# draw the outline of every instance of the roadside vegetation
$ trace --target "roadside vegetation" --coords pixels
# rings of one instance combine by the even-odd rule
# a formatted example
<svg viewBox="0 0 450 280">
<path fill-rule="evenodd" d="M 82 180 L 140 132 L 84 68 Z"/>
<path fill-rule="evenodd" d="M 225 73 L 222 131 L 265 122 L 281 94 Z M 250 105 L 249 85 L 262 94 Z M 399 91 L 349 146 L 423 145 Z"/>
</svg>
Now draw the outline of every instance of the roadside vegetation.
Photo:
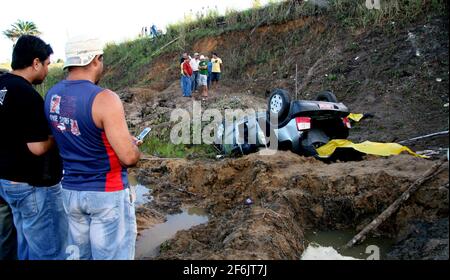
<svg viewBox="0 0 450 280">
<path fill-rule="evenodd" d="M 382 32 L 392 32 L 419 18 L 447 14 L 448 1 L 440 0 L 380 0 L 380 9 L 368 9 L 364 1 L 344 0 L 314 1 L 289 0 L 291 1 L 272 1 L 262 8 L 256 0 L 253 8 L 243 11 L 227 10 L 223 16 L 215 9 L 200 13 L 187 15 L 184 19 L 177 23 L 168 26 L 166 33 L 156 38 L 145 37 L 119 44 L 107 44 L 105 51 L 105 61 L 108 68 L 103 84 L 113 89 L 118 89 L 131 86 L 142 86 L 149 83 L 143 70 L 157 57 L 166 54 L 172 54 L 173 62 L 170 71 L 176 71 L 178 56 L 182 51 L 190 50 L 194 43 L 205 37 L 212 36 L 218 36 L 229 32 L 242 31 L 252 32 L 255 28 L 267 25 L 274 25 L 306 17 L 318 17 L 327 16 L 329 20 L 346 29 L 371 28 L 377 28 Z M 239 75 L 243 66 L 253 63 L 263 64 L 267 62 L 272 53 L 261 48 L 258 52 L 258 61 L 239 60 L 236 68 L 226 69 L 225 75 L 230 74 Z M 248 50 L 244 47 L 238 51 L 256 51 Z"/>
<path fill-rule="evenodd" d="M 162 139 L 156 136 L 150 136 L 143 144 L 140 148 L 141 151 L 147 154 L 163 158 L 213 158 L 216 156 L 217 152 L 212 145 L 200 144 L 202 145 L 193 145 L 175 144 L 171 143 L 170 139 Z"/>
</svg>

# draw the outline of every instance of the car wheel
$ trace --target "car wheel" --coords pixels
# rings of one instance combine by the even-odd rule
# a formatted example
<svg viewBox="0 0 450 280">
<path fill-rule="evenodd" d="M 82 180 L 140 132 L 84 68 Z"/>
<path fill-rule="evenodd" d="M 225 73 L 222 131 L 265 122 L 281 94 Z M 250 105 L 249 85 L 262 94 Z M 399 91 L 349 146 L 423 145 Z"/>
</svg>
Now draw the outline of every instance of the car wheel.
<svg viewBox="0 0 450 280">
<path fill-rule="evenodd" d="M 269 98 L 268 105 L 268 110 L 272 125 L 272 118 L 277 118 L 278 122 L 278 124 L 283 122 L 287 116 L 289 112 L 290 106 L 290 97 L 288 92 L 284 90 L 280 89 L 275 89 L 272 93 Z"/>
<path fill-rule="evenodd" d="M 321 101 L 332 102 L 337 103 L 338 102 L 336 96 L 330 91 L 324 91 L 320 93 L 319 93 L 316 98 L 315 100 L 317 101 Z"/>
</svg>

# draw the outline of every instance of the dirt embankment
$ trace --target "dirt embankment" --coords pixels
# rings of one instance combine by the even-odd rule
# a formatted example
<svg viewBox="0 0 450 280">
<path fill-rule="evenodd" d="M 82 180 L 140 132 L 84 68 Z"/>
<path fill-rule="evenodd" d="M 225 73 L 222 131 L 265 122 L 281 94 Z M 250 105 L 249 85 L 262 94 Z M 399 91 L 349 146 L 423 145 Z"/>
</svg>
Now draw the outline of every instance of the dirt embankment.
<svg viewBox="0 0 450 280">
<path fill-rule="evenodd" d="M 164 213 L 177 212 L 184 203 L 208 209 L 211 216 L 208 224 L 198 226 L 188 231 L 181 231 L 165 246 L 159 258 L 164 259 L 299 259 L 306 245 L 302 232 L 308 229 L 322 230 L 327 229 L 360 229 L 390 205 L 411 183 L 432 166 L 433 162 L 404 155 L 388 158 L 372 158 L 359 162 L 338 163 L 329 165 L 313 159 L 303 158 L 289 152 L 280 152 L 275 156 L 260 156 L 255 154 L 236 159 L 227 159 L 218 161 L 153 159 L 143 163 L 137 173 L 140 181 L 152 186 L 155 200 L 150 207 Z M 405 239 L 413 221 L 432 222 L 448 216 L 448 163 L 444 172 L 420 188 L 400 210 L 380 227 L 375 234 Z M 254 202 L 250 205 L 244 204 L 247 197 Z"/>
<path fill-rule="evenodd" d="M 179 212 L 184 204 L 208 209 L 210 217 L 209 223 L 180 233 L 166 244 L 159 258 L 166 259 L 299 259 L 307 244 L 302 235 L 308 229 L 360 229 L 384 210 L 413 182 L 435 162 L 404 155 L 387 158 L 367 157 L 364 161 L 329 164 L 297 156 L 289 152 L 279 152 L 276 156 L 268 157 L 255 154 L 236 159 L 213 160 L 199 159 L 192 160 L 151 158 L 143 161 L 135 171 L 141 182 L 152 187 L 155 200 L 138 211 L 138 220 L 140 229 L 162 222 L 166 214 Z M 396 141 L 448 129 L 448 19 L 436 18 L 420 19 L 415 23 L 393 33 L 386 33 L 379 30 L 354 30 L 347 32 L 336 29 L 336 25 L 322 18 L 306 18 L 293 22 L 272 26 L 263 26 L 252 32 L 239 32 L 201 39 L 190 51 L 209 52 L 213 49 L 219 51 L 226 67 L 234 67 L 233 63 L 244 61 L 239 73 L 226 70 L 223 82 L 217 91 L 211 92 L 209 102 L 202 102 L 202 109 L 211 108 L 226 109 L 265 108 L 267 92 L 276 87 L 282 87 L 294 92 L 295 64 L 299 70 L 299 99 L 310 99 L 323 89 L 332 89 L 338 98 L 354 112 L 373 112 L 377 117 L 365 121 L 352 129 L 349 137 L 354 140 Z M 446 170 L 424 185 L 388 220 L 374 233 L 395 238 L 400 242 L 389 257 L 401 259 L 448 258 L 448 162 Z M 119 91 L 125 103 L 128 123 L 136 132 L 145 126 L 152 126 L 154 135 L 165 134 L 171 129 L 170 114 L 176 107 L 192 111 L 192 101 L 182 97 L 178 77 L 178 54 L 166 54 L 144 70 L 150 86 L 140 88 L 130 88 Z M 414 143 L 409 146 L 415 150 L 448 147 L 448 136 Z M 249 197 L 253 203 L 247 206 L 244 202 Z"/>
<path fill-rule="evenodd" d="M 307 17 L 281 24 L 262 26 L 253 30 L 237 31 L 204 38 L 185 47 L 188 52 L 198 51 L 207 54 L 217 50 L 224 62 L 223 84 L 228 87 L 218 90 L 218 96 L 223 97 L 229 90 L 232 95 L 248 95 L 250 105 L 253 100 L 265 99 L 270 91 L 277 87 L 286 88 L 295 96 L 295 76 L 296 64 L 298 69 L 298 99 L 312 99 L 319 92 L 326 89 L 333 90 L 338 99 L 348 106 L 352 112 L 371 112 L 376 116 L 361 127 L 356 127 L 350 135 L 353 140 L 390 141 L 399 141 L 439 131 L 448 130 L 448 90 L 449 84 L 448 55 L 448 18 L 437 17 L 421 18 L 405 27 L 395 27 L 396 23 L 391 23 L 393 27 L 390 33 L 379 28 L 363 29 L 345 29 L 328 17 Z M 147 89 L 160 92 L 174 91 L 180 96 L 178 67 L 179 53 L 164 54 L 140 71 L 146 74 L 139 74 L 148 85 Z M 439 148 L 448 147 L 448 137 L 442 137 L 426 142 L 412 144 L 413 149 Z"/>
</svg>

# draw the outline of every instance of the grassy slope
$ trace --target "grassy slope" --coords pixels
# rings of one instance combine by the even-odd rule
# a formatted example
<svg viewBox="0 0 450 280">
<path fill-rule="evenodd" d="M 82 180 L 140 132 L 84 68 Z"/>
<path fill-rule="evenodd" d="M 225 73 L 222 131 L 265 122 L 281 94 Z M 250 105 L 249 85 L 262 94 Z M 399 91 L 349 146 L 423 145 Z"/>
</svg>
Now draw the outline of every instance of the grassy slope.
<svg viewBox="0 0 450 280">
<path fill-rule="evenodd" d="M 304 17 L 311 17 L 315 19 L 326 17 L 328 22 L 332 22 L 344 32 L 350 32 L 356 29 L 382 28 L 385 33 L 394 33 L 409 23 L 432 14 L 446 14 L 447 2 L 442 0 L 400 0 L 382 1 L 382 10 L 370 10 L 365 7 L 365 1 L 343 0 L 332 0 L 328 6 L 316 6 L 310 3 L 316 1 L 284 1 L 280 3 L 272 3 L 265 7 L 257 9 L 250 9 L 242 12 L 228 11 L 225 16 L 219 16 L 213 12 L 203 15 L 197 15 L 196 21 L 188 20 L 168 27 L 167 34 L 157 39 L 143 38 L 117 45 L 108 45 L 105 51 L 105 56 L 107 68 L 103 83 L 107 86 L 117 90 L 123 88 L 139 85 L 150 85 L 154 79 L 148 76 L 147 70 L 157 59 L 162 57 L 169 62 L 171 73 L 177 73 L 176 62 L 180 53 L 186 51 L 197 51 L 192 49 L 196 42 L 204 38 L 219 36 L 225 37 L 241 32 L 243 36 L 248 35 L 256 27 L 275 25 Z M 302 34 L 292 34 L 288 41 L 273 42 L 270 49 L 260 45 L 255 46 L 252 38 L 247 37 L 245 41 L 233 46 L 234 53 L 224 53 L 219 49 L 222 55 L 229 58 L 239 57 L 239 59 L 229 60 L 223 76 L 232 78 L 240 77 L 253 65 L 267 66 L 271 59 L 281 59 L 289 54 L 289 49 L 301 42 Z M 272 63 L 267 71 L 280 73 L 278 66 Z M 176 39 L 176 41 L 161 50 L 161 48 Z M 395 25 L 389 24 L 395 20 Z M 171 78 L 176 77 L 172 74 Z"/>
</svg>

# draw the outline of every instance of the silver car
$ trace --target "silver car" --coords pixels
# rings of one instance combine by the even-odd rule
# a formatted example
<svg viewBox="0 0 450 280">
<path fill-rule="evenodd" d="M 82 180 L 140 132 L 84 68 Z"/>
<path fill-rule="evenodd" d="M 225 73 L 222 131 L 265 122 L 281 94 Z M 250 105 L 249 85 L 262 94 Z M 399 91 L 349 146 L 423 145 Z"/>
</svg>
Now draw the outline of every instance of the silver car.
<svg viewBox="0 0 450 280">
<path fill-rule="evenodd" d="M 325 91 L 318 94 L 315 100 L 311 101 L 305 100 L 291 100 L 288 91 L 281 89 L 274 89 L 269 98 L 267 111 L 258 113 L 253 116 L 246 116 L 238 121 L 229 123 L 224 122 L 219 126 L 215 143 L 224 154 L 246 154 L 254 152 L 263 147 L 271 147 L 270 142 L 277 141 L 277 149 L 290 150 L 300 155 L 309 156 L 317 156 L 316 148 L 328 143 L 332 139 L 344 139 L 348 137 L 351 126 L 348 116 L 350 110 L 342 103 L 338 102 L 334 94 L 330 91 Z"/>
</svg>

